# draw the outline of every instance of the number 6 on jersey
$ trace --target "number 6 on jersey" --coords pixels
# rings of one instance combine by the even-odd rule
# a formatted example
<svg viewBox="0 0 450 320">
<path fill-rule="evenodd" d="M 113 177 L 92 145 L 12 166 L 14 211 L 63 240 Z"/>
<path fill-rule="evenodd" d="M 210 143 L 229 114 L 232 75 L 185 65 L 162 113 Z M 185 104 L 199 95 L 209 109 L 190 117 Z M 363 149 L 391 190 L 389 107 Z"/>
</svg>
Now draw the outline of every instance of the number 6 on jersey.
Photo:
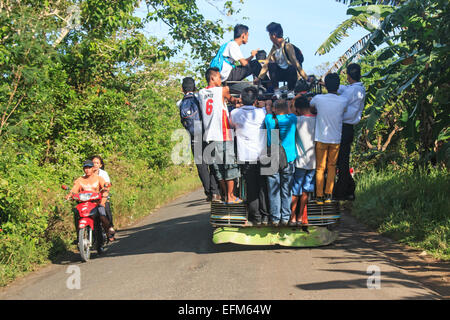
<svg viewBox="0 0 450 320">
<path fill-rule="evenodd" d="M 206 113 L 207 115 L 211 115 L 213 107 L 213 99 L 208 99 L 206 103 Z"/>
</svg>

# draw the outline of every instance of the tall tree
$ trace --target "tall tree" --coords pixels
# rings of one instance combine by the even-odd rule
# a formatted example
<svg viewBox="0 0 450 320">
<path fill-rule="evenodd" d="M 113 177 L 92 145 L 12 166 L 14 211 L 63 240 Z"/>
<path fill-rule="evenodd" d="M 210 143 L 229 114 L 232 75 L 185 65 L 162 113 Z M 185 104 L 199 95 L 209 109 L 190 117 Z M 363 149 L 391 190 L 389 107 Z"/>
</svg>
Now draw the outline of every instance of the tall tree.
<svg viewBox="0 0 450 320">
<path fill-rule="evenodd" d="M 367 127 L 371 131 L 387 109 L 394 105 L 400 108 L 399 122 L 404 127 L 403 134 L 410 152 L 418 150 L 424 159 L 443 144 L 448 148 L 449 132 L 449 85 L 448 80 L 450 76 L 449 45 L 448 37 L 450 14 L 448 1 L 443 0 L 377 1 L 339 1 L 349 5 L 348 14 L 365 19 L 368 11 L 374 11 L 373 6 L 380 8 L 381 16 L 379 25 L 371 31 L 351 54 L 340 62 L 341 68 L 356 58 L 374 54 L 377 50 L 381 50 L 377 58 L 379 62 L 392 61 L 386 66 L 374 67 L 366 76 L 377 75 L 377 79 L 368 89 L 368 107 L 365 112 L 368 116 Z M 330 48 L 333 43 L 330 39 Z"/>
</svg>

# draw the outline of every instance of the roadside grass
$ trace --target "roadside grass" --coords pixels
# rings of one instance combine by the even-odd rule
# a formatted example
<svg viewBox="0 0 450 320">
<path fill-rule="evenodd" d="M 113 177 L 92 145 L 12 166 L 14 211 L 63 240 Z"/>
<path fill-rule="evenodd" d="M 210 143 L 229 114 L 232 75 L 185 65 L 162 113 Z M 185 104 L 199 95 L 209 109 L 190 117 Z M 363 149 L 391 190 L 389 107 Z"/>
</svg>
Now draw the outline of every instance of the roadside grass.
<svg viewBox="0 0 450 320">
<path fill-rule="evenodd" d="M 450 185 L 450 176 L 448 171 L 440 169 L 430 168 L 432 169 L 418 169 L 406 171 L 395 171 L 391 169 L 379 171 L 372 170 L 361 174 L 357 176 L 356 200 L 353 204 L 352 214 L 359 220 L 380 233 L 397 241 L 418 249 L 426 250 L 435 258 L 443 260 L 450 260 L 450 199 L 449 195 Z"/>
<path fill-rule="evenodd" d="M 199 188 L 201 184 L 197 174 L 195 166 L 173 166 L 159 172 L 148 170 L 144 162 L 129 165 L 124 161 L 114 159 L 111 161 L 112 167 L 108 172 L 112 180 L 111 202 L 115 227 L 120 228 L 130 224 L 137 220 L 150 214 L 153 210 L 185 193 Z M 142 172 L 147 172 L 143 176 Z"/>
<path fill-rule="evenodd" d="M 19 224 L 10 224 L 0 231 L 0 287 L 6 285 L 15 279 L 58 259 L 60 255 L 72 250 L 77 251 L 76 245 L 71 244 L 76 237 L 73 221 L 72 203 L 64 200 L 65 191 L 61 190 L 61 183 L 70 184 L 70 180 L 81 175 L 81 171 L 68 170 L 53 179 L 43 180 L 42 176 L 50 176 L 47 168 L 41 168 L 42 174 L 36 174 L 34 181 L 28 181 L 33 191 L 22 204 L 22 209 L 28 216 L 29 221 Z M 132 162 L 112 156 L 108 161 L 107 169 L 112 181 L 112 195 L 111 199 L 115 227 L 119 229 L 132 223 L 138 219 L 148 215 L 156 208 L 187 192 L 197 189 L 201 184 L 194 166 L 173 166 L 163 170 L 150 170 L 144 161 L 136 161 Z"/>
</svg>

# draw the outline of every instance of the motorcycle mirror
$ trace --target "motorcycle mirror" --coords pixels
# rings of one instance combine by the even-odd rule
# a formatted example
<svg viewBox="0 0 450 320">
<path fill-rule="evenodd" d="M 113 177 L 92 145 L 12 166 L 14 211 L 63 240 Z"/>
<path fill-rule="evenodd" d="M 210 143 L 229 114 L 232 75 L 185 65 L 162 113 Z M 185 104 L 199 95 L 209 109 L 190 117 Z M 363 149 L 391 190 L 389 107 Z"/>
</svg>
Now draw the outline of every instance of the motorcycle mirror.
<svg viewBox="0 0 450 320">
<path fill-rule="evenodd" d="M 62 185 L 61 188 L 64 190 L 68 190 L 68 187 L 66 185 Z"/>
</svg>

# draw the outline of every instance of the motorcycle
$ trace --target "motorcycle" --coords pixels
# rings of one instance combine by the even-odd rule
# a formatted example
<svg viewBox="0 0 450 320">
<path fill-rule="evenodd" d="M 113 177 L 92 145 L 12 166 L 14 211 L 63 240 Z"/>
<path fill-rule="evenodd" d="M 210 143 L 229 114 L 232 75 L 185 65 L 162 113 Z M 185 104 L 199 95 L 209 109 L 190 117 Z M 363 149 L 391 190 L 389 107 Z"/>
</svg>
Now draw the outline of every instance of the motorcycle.
<svg viewBox="0 0 450 320">
<path fill-rule="evenodd" d="M 78 202 L 76 209 L 78 216 L 78 246 L 82 260 L 85 262 L 89 261 L 92 248 L 95 248 L 98 254 L 101 254 L 104 250 L 104 246 L 108 241 L 107 236 L 101 225 L 98 211 L 93 209 L 97 208 L 102 197 L 101 193 L 98 193 L 90 191 L 83 191 L 77 194 L 73 194 L 71 198 Z M 67 191 L 69 188 L 63 185 L 62 188 Z"/>
</svg>

